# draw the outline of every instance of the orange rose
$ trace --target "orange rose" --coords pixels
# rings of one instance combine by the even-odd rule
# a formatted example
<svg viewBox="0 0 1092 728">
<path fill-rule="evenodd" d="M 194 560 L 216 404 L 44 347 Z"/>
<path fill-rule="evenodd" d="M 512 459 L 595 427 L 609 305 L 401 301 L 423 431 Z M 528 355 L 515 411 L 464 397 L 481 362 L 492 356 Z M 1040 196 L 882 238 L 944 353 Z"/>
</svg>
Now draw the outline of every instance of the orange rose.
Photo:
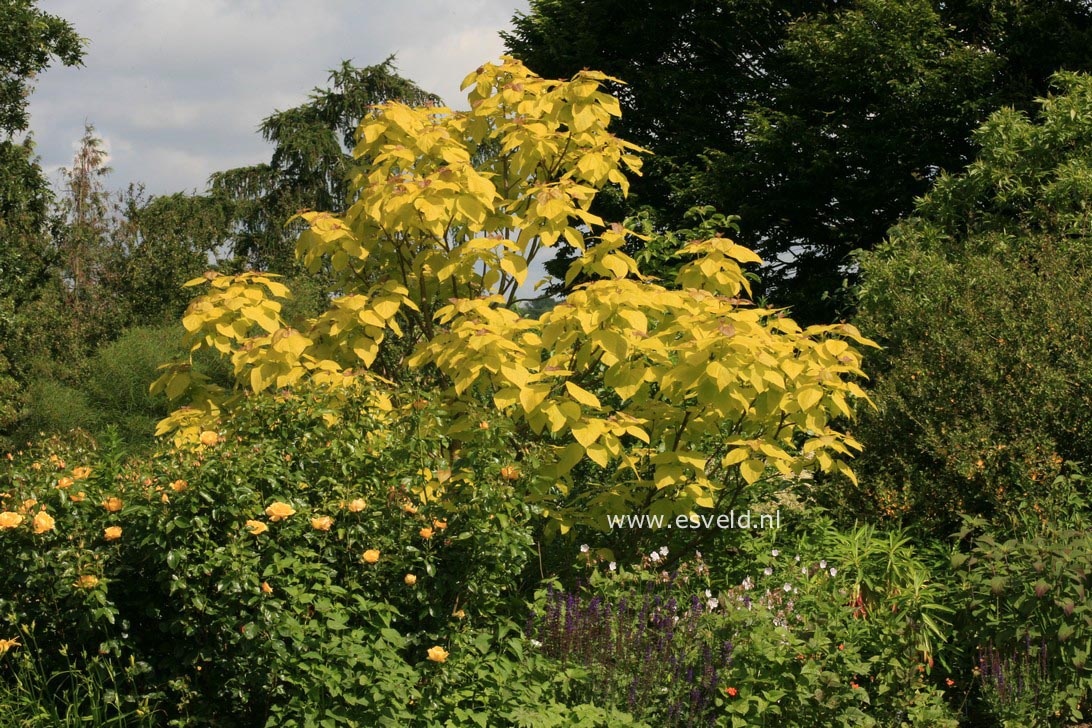
<svg viewBox="0 0 1092 728">
<path fill-rule="evenodd" d="M 406 574 L 404 578 L 404 583 L 409 586 L 414 586 L 417 581 L 416 575 L 412 574 Z"/>
<path fill-rule="evenodd" d="M 83 575 L 72 585 L 78 588 L 93 588 L 99 583 L 99 579 L 93 575 Z"/>
<path fill-rule="evenodd" d="M 254 519 L 246 521 L 245 527 L 248 528 L 253 535 L 260 535 L 268 530 L 268 526 L 263 522 Z"/>
<path fill-rule="evenodd" d="M 350 512 L 359 512 L 364 510 L 366 506 L 366 503 L 363 499 L 357 498 L 348 503 L 347 508 Z"/>
<path fill-rule="evenodd" d="M 109 512 L 119 512 L 123 507 L 123 501 L 117 497 L 111 497 L 102 502 L 103 507 Z"/>
<path fill-rule="evenodd" d="M 23 516 L 13 512 L 7 511 L 3 512 L 0 512 L 0 529 L 9 529 L 17 527 L 23 521 Z"/>
<path fill-rule="evenodd" d="M 433 526 L 439 530 L 443 530 L 447 528 L 447 524 L 446 520 L 433 520 Z"/>
<path fill-rule="evenodd" d="M 266 594 L 271 594 L 273 591 L 272 587 L 266 582 L 264 580 L 261 584 L 261 591 Z"/>
<path fill-rule="evenodd" d="M 90 476 L 91 471 L 91 467 L 80 466 L 73 469 L 72 474 L 73 478 L 77 480 L 85 479 Z"/>
<path fill-rule="evenodd" d="M 107 541 L 114 541 L 120 539 L 122 534 L 122 528 L 117 526 L 106 527 L 104 532 L 104 536 Z"/>
<path fill-rule="evenodd" d="M 188 484 L 186 480 L 182 479 L 177 479 L 170 484 L 171 489 L 177 492 L 181 492 L 187 488 Z"/>
<path fill-rule="evenodd" d="M 85 500 L 86 496 L 85 492 L 81 491 L 80 492 L 70 495 L 70 500 L 74 502 L 80 502 Z"/>
<path fill-rule="evenodd" d="M 57 483 L 55 487 L 61 489 L 65 489 L 71 487 L 74 483 L 73 478 L 66 476 L 58 479 Z"/>
<path fill-rule="evenodd" d="M 55 526 L 55 521 L 49 514 L 44 511 L 41 511 L 36 514 L 33 520 L 33 529 L 35 534 L 41 534 L 53 530 Z"/>
<path fill-rule="evenodd" d="M 433 529 L 429 527 L 425 527 L 420 529 L 419 533 L 422 538 L 426 539 L 430 539 L 433 535 Z"/>
<path fill-rule="evenodd" d="M 520 471 L 516 468 L 512 466 L 506 466 L 501 469 L 500 474 L 505 479 L 511 481 L 517 480 L 520 476 Z"/>
<path fill-rule="evenodd" d="M 380 551 L 375 549 L 368 549 L 363 554 L 363 560 L 370 564 L 375 564 L 379 560 L 380 556 Z"/>
<path fill-rule="evenodd" d="M 441 663 L 445 662 L 450 653 L 438 646 L 430 647 L 427 652 L 429 661 L 432 661 Z"/>
<path fill-rule="evenodd" d="M 329 531 L 332 525 L 333 521 L 332 517 L 328 516 L 323 516 L 319 517 L 311 518 L 311 525 L 315 530 L 324 531 Z"/>
<path fill-rule="evenodd" d="M 211 447 L 217 445 L 220 440 L 218 433 L 210 430 L 202 431 L 199 437 L 200 443 L 205 446 Z"/>
</svg>

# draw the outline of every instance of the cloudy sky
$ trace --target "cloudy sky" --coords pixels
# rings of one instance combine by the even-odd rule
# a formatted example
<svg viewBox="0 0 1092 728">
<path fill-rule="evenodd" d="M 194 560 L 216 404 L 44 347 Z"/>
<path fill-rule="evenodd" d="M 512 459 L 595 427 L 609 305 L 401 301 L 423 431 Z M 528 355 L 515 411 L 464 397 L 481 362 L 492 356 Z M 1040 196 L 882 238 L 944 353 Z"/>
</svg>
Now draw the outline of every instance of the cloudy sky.
<svg viewBox="0 0 1092 728">
<path fill-rule="evenodd" d="M 314 86 L 325 84 L 328 70 L 351 58 L 359 66 L 374 64 L 396 53 L 399 72 L 459 109 L 466 105 L 457 88 L 463 77 L 484 61 L 495 59 L 504 49 L 497 31 L 508 28 L 515 10 L 527 10 L 527 0 L 241 0 L 40 0 L 41 9 L 71 21 L 79 34 L 89 40 L 83 68 L 53 68 L 43 74 L 31 99 L 32 127 L 44 167 L 52 173 L 69 162 L 86 120 L 94 124 L 108 146 L 114 171 L 108 186 L 119 190 L 132 181 L 143 182 L 150 193 L 203 190 L 210 172 L 268 160 L 269 150 L 255 129 L 270 112 L 300 104 Z"/>
</svg>

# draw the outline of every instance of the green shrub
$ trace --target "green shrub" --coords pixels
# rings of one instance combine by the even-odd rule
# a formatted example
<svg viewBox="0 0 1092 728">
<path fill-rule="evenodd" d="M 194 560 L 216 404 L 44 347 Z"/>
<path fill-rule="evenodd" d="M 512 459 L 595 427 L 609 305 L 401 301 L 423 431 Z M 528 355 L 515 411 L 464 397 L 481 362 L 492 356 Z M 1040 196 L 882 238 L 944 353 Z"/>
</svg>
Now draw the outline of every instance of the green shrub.
<svg viewBox="0 0 1092 728">
<path fill-rule="evenodd" d="M 879 409 L 863 412 L 856 434 L 864 446 L 858 472 L 863 487 L 839 491 L 855 513 L 908 517 L 943 532 L 955 529 L 961 511 L 989 517 L 1012 510 L 1024 495 L 1036 497 L 1047 491 L 1063 460 L 1092 462 L 1092 307 L 1092 217 L 1087 202 L 1092 186 L 1092 77 L 1061 73 L 1053 79 L 1057 95 L 1041 101 L 1035 122 L 1012 110 L 997 111 L 976 133 L 979 157 L 963 174 L 942 177 L 910 218 L 891 230 L 889 242 L 862 258 L 859 327 L 887 348 L 871 360 L 870 373 L 877 373 L 871 394 Z"/>
<path fill-rule="evenodd" d="M 186 723 L 229 725 L 293 725 L 328 719 L 368 725 L 401 725 L 415 719 L 445 720 L 462 711 L 475 716 L 504 695 L 501 678 L 481 668 L 484 648 L 500 657 L 509 649 L 500 615 L 523 610 L 516 589 L 532 556 L 528 505 L 512 497 L 510 484 L 498 475 L 512 447 L 503 431 L 487 430 L 452 461 L 443 443 L 414 437 L 423 419 L 437 416 L 426 407 L 376 408 L 366 391 L 339 399 L 317 393 L 249 398 L 233 419 L 235 438 L 189 451 L 162 450 L 142 460 L 76 449 L 50 459 L 39 449 L 13 461 L 4 475 L 1 512 L 9 527 L 0 529 L 0 629 L 13 633 L 31 624 L 44 660 L 62 647 L 72 654 L 106 654 L 121 665 L 132 661 L 149 666 L 138 682 L 143 695 L 171 706 L 173 719 Z M 453 695 L 447 668 L 494 684 L 494 691 L 465 686 Z M 494 669 L 503 675 L 515 671 L 511 654 Z M 451 655 L 443 662 L 428 658 L 434 647 Z M 437 487 L 451 495 L 439 502 Z"/>
<path fill-rule="evenodd" d="M 961 547 L 951 558 L 959 580 L 964 607 L 960 627 L 960 640 L 965 646 L 977 648 L 972 656 L 981 684 L 979 709 L 1010 725 L 1035 725 L 1048 716 L 1077 721 L 1086 718 L 1092 684 L 1092 606 L 1087 602 L 1092 579 L 1092 538 L 1085 478 L 1073 469 L 1053 481 L 1048 496 L 1040 501 L 1026 500 L 1018 504 L 1009 523 L 1002 526 L 968 518 L 960 535 Z M 1016 676 L 1029 680 L 1017 690 Z M 1006 692 L 1005 681 L 1013 683 Z"/>
</svg>

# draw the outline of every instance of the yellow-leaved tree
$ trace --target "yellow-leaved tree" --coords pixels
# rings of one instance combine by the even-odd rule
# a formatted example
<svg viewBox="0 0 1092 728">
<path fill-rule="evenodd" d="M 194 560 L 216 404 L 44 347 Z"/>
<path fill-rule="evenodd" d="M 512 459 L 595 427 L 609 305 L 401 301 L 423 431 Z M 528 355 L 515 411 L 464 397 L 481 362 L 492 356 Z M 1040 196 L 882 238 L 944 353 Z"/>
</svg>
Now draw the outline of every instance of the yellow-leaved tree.
<svg viewBox="0 0 1092 728">
<path fill-rule="evenodd" d="M 325 271 L 333 282 L 328 310 L 313 320 L 283 321 L 280 302 L 289 292 L 269 274 L 207 275 L 186 285 L 208 285 L 183 318 L 192 352 L 210 347 L 231 358 L 238 385 L 229 392 L 201 380 L 186 361 L 169 365 L 154 386 L 185 405 L 162 422 L 158 431 L 192 441 L 245 393 L 284 388 L 306 381 L 322 386 L 367 386 L 375 392 L 377 407 L 390 408 L 400 372 L 428 373 L 450 417 L 442 434 L 448 438 L 473 437 L 472 413 L 486 401 L 551 455 L 518 475 L 527 498 L 536 500 L 563 531 L 580 521 L 604 528 L 603 515 L 642 512 L 669 516 L 726 507 L 763 478 L 790 478 L 813 469 L 853 476 L 846 460 L 858 443 L 831 422 L 853 416 L 853 399 L 867 397 L 855 380 L 863 375 L 856 344 L 871 345 L 852 325 L 800 327 L 778 310 L 757 308 L 742 296 L 751 293 L 741 265 L 761 262 L 753 252 L 721 237 L 692 241 L 679 252 L 687 261 L 669 286 L 645 278 L 622 245 L 633 232 L 589 212 L 599 189 L 612 183 L 627 191 L 626 173 L 639 173 L 641 149 L 608 133 L 608 125 L 620 113 L 617 100 L 601 90 L 602 74 L 584 71 L 567 81 L 541 79 L 511 57 L 468 75 L 469 111 L 385 103 L 360 123 L 352 198 L 345 213 L 301 212 L 310 227 L 298 240 L 297 254 L 312 271 Z M 513 304 L 535 254 L 561 239 L 582 252 L 568 273 L 569 282 L 583 280 L 560 305 L 537 319 L 521 315 Z M 393 362 L 380 354 L 396 343 L 395 350 L 411 354 Z"/>
</svg>

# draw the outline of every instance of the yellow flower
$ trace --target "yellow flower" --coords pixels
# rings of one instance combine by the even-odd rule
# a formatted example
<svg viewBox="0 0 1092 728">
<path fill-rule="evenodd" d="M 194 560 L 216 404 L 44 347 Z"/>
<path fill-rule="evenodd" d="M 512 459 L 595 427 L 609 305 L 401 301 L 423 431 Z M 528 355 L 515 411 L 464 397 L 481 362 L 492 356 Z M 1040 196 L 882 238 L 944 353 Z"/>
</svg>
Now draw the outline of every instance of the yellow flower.
<svg viewBox="0 0 1092 728">
<path fill-rule="evenodd" d="M 36 462 L 32 463 L 31 468 L 35 471 L 40 471 L 42 466 L 40 462 Z"/>
<path fill-rule="evenodd" d="M 106 527 L 104 532 L 104 536 L 107 541 L 112 541 L 120 539 L 122 534 L 122 528 L 117 526 Z"/>
<path fill-rule="evenodd" d="M 267 582 L 263 581 L 261 584 L 261 591 L 266 594 L 271 594 L 273 591 L 272 587 Z"/>
<path fill-rule="evenodd" d="M 54 529 L 55 525 L 55 521 L 49 514 L 44 511 L 41 511 L 36 514 L 33 520 L 33 529 L 35 534 L 41 534 Z"/>
<path fill-rule="evenodd" d="M 412 514 L 416 514 L 419 510 L 411 503 L 406 502 L 403 506 L 403 510 L 407 513 Z"/>
<path fill-rule="evenodd" d="M 72 585 L 78 588 L 93 588 L 99 583 L 99 579 L 93 575 L 81 575 L 77 581 Z"/>
<path fill-rule="evenodd" d="M 417 581 L 416 575 L 412 574 L 406 574 L 404 578 L 405 584 L 409 586 L 414 586 Z"/>
<path fill-rule="evenodd" d="M 23 501 L 21 507 L 21 512 L 26 513 L 38 503 L 37 499 L 32 498 L 28 498 Z"/>
<path fill-rule="evenodd" d="M 433 535 L 433 529 L 429 527 L 425 527 L 420 529 L 419 533 L 422 538 L 426 539 L 430 539 Z"/>
<path fill-rule="evenodd" d="M 380 551 L 375 549 L 369 549 L 364 552 L 363 557 L 364 561 L 370 564 L 374 564 L 379 560 L 380 556 Z"/>
<path fill-rule="evenodd" d="M 21 646 L 21 645 L 16 637 L 11 639 L 0 639 L 0 655 L 2 655 L 9 651 L 11 648 Z"/>
<path fill-rule="evenodd" d="M 347 509 L 351 512 L 359 512 L 365 509 L 367 503 L 362 499 L 358 498 L 353 500 L 347 505 Z"/>
<path fill-rule="evenodd" d="M 165 492 L 161 494 L 161 502 L 167 505 L 170 501 L 169 495 Z"/>
<path fill-rule="evenodd" d="M 286 518 L 296 513 L 295 509 L 283 502 L 275 502 L 265 509 L 266 515 L 270 517 L 270 520 L 275 522 Z"/>
<path fill-rule="evenodd" d="M 177 479 L 170 484 L 171 489 L 176 492 L 180 492 L 184 490 L 188 487 L 187 481 L 183 479 Z"/>
<path fill-rule="evenodd" d="M 85 492 L 81 491 L 77 493 L 70 495 L 70 500 L 74 502 L 80 502 L 85 500 L 86 496 Z"/>
<path fill-rule="evenodd" d="M 247 520 L 245 525 L 253 535 L 260 535 L 268 530 L 268 526 L 263 522 L 251 519 L 253 520 Z"/>
<path fill-rule="evenodd" d="M 311 518 L 311 525 L 316 530 L 325 531 L 329 531 L 334 520 L 329 516 L 323 516 L 319 517 Z"/>
<path fill-rule="evenodd" d="M 90 476 L 91 471 L 91 467 L 80 466 L 73 469 L 72 473 L 72 477 L 77 480 L 85 479 Z"/>
<path fill-rule="evenodd" d="M 516 480 L 520 477 L 520 473 L 518 469 L 512 466 L 506 466 L 501 469 L 500 474 L 504 479 L 512 481 Z"/>
<path fill-rule="evenodd" d="M 119 512 L 123 507 L 123 501 L 117 497 L 111 497 L 102 502 L 103 507 L 109 512 Z"/>
<path fill-rule="evenodd" d="M 434 520 L 433 525 L 436 529 L 443 530 L 447 528 L 447 524 L 446 520 Z"/>
<path fill-rule="evenodd" d="M 66 476 L 58 479 L 56 486 L 56 488 L 63 489 L 68 488 L 73 485 L 74 481 L 71 477 Z"/>
<path fill-rule="evenodd" d="M 449 654 L 446 650 L 439 646 L 435 646 L 428 649 L 428 660 L 441 663 L 445 662 Z"/>
<path fill-rule="evenodd" d="M 458 610 L 452 613 L 454 614 L 452 615 L 459 619 L 464 619 L 465 617 L 465 612 L 461 609 Z"/>
<path fill-rule="evenodd" d="M 220 439 L 219 435 L 215 431 L 208 430 L 201 432 L 199 439 L 201 444 L 209 447 L 217 445 L 219 443 Z"/>
<path fill-rule="evenodd" d="M 17 527 L 23 521 L 23 516 L 17 513 L 5 511 L 0 513 L 0 529 L 9 529 Z"/>
</svg>

